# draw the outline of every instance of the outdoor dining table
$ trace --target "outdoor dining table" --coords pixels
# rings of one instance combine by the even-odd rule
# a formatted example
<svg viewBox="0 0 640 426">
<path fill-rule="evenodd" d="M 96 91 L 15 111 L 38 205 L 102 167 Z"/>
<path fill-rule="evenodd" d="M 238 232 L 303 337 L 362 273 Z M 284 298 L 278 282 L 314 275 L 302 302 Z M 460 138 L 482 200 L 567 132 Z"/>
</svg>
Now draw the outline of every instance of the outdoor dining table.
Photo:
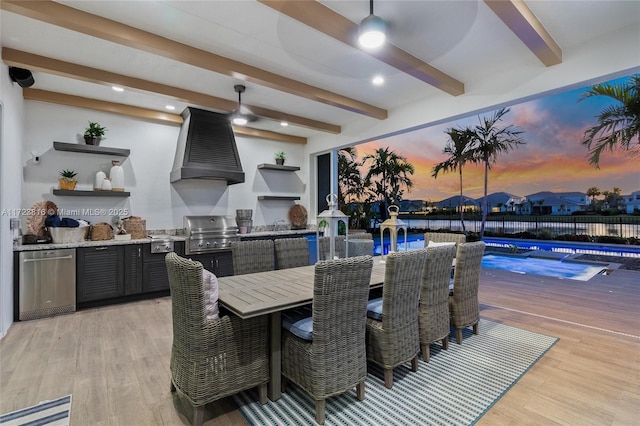
<svg viewBox="0 0 640 426">
<path fill-rule="evenodd" d="M 219 303 L 229 311 L 243 319 L 264 315 L 270 315 L 270 379 L 268 387 L 268 396 L 273 401 L 280 399 L 281 392 L 281 312 L 287 309 L 310 304 L 313 298 L 315 265 L 218 278 L 219 286 Z M 382 286 L 384 280 L 385 266 L 380 257 L 374 257 L 372 273 L 370 283 L 371 288 Z"/>
</svg>

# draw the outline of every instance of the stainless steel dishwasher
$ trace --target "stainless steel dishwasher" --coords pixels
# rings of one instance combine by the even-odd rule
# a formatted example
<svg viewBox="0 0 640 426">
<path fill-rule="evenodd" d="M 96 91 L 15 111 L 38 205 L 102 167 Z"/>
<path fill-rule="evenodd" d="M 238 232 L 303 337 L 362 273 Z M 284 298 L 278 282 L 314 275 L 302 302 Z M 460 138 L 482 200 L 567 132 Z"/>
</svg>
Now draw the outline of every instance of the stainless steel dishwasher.
<svg viewBox="0 0 640 426">
<path fill-rule="evenodd" d="M 24 251 L 19 254 L 20 273 L 19 286 L 19 320 L 28 320 L 72 312 L 76 311 L 76 249 L 60 249 L 56 250 Z"/>
</svg>

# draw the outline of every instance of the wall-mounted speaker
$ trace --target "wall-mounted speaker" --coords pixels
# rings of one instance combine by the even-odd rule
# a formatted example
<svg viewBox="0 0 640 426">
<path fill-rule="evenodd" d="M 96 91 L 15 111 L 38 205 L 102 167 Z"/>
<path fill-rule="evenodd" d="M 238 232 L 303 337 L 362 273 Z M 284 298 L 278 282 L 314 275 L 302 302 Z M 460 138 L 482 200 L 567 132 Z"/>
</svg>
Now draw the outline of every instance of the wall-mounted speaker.
<svg viewBox="0 0 640 426">
<path fill-rule="evenodd" d="M 31 86 L 35 83 L 32 73 L 26 69 L 15 67 L 9 67 L 9 73 L 11 80 L 17 83 L 23 88 L 27 88 Z"/>
</svg>

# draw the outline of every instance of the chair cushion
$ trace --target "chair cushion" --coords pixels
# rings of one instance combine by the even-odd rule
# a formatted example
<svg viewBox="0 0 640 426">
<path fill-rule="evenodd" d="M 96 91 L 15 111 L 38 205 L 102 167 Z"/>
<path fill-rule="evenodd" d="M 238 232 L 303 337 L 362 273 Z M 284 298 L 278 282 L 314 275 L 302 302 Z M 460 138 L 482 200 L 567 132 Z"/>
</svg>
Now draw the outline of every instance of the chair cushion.
<svg viewBox="0 0 640 426">
<path fill-rule="evenodd" d="M 375 298 L 377 299 L 372 299 L 368 301 L 367 306 L 367 317 L 380 321 L 382 321 L 382 317 L 383 299 L 381 298 Z"/>
<path fill-rule="evenodd" d="M 213 273 L 203 268 L 203 289 L 205 305 L 205 317 L 209 320 L 215 320 L 219 319 L 219 311 L 218 300 L 219 294 L 217 277 Z"/>
<path fill-rule="evenodd" d="M 313 320 L 311 310 L 307 308 L 299 308 L 297 309 L 287 310 L 282 313 L 282 326 L 296 336 L 308 341 L 312 341 L 313 333 Z"/>
<path fill-rule="evenodd" d="M 428 243 L 427 247 L 434 247 L 449 246 L 457 244 L 454 242 L 435 242 L 430 240 Z"/>
</svg>

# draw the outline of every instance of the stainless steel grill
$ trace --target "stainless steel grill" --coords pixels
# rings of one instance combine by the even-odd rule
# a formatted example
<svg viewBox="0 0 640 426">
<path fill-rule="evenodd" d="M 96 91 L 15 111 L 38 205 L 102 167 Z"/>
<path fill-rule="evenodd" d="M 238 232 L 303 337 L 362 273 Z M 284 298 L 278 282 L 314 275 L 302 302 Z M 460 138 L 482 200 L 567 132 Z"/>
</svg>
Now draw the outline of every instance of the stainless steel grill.
<svg viewBox="0 0 640 426">
<path fill-rule="evenodd" d="M 185 248 L 185 254 L 207 253 L 229 249 L 233 241 L 240 241 L 235 220 L 232 216 L 185 216 L 183 221 L 186 239 Z"/>
</svg>

